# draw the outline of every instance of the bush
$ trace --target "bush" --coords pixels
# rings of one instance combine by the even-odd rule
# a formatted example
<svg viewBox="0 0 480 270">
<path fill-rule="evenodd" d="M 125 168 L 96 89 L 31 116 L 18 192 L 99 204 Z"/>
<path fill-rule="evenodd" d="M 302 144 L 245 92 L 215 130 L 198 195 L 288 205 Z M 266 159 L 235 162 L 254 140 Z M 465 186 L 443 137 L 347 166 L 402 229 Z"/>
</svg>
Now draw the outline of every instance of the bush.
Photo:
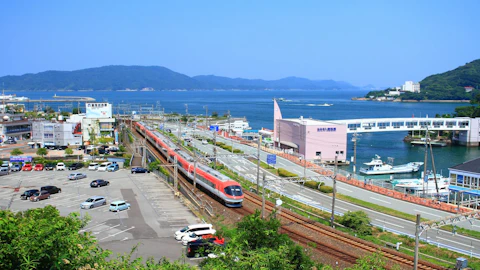
<svg viewBox="0 0 480 270">
<path fill-rule="evenodd" d="M 234 148 L 233 153 L 242 153 L 244 152 L 239 149 L 235 149 Z"/>
<path fill-rule="evenodd" d="M 309 188 L 317 190 L 319 185 L 318 182 L 312 181 L 306 181 L 304 185 L 305 186 Z"/>
<path fill-rule="evenodd" d="M 290 172 L 282 168 L 279 168 L 278 171 L 278 175 L 281 177 L 298 177 L 298 175 Z"/>
<path fill-rule="evenodd" d="M 370 225 L 370 219 L 365 212 L 361 211 L 358 211 L 352 212 L 349 211 L 346 213 L 341 217 L 339 219 L 340 224 L 341 224 L 356 231 L 358 233 L 364 235 L 371 235 L 372 233 L 372 229 Z"/>
<path fill-rule="evenodd" d="M 329 186 L 322 185 L 321 187 L 320 185 L 319 191 L 323 193 L 333 193 L 333 187 Z"/>
</svg>

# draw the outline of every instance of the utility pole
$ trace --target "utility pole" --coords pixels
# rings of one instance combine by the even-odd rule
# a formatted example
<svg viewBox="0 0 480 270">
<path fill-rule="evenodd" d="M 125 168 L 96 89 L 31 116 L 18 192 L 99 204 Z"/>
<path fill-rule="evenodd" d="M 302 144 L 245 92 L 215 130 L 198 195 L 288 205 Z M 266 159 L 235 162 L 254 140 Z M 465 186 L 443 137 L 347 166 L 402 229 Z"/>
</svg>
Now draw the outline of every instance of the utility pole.
<svg viewBox="0 0 480 270">
<path fill-rule="evenodd" d="M 256 191 L 257 189 L 257 195 L 259 191 L 260 169 L 260 150 L 262 137 L 263 136 L 259 135 L 257 149 L 257 176 L 256 183 L 257 181 L 257 186 Z"/>
<path fill-rule="evenodd" d="M 431 158 L 432 167 L 434 178 L 436 191 L 437 191 L 437 198 L 438 200 L 440 196 L 439 192 L 439 189 L 436 176 L 436 170 L 434 161 L 434 157 L 432 147 L 430 140 L 429 143 Z M 425 164 L 424 166 L 426 166 Z"/>
<path fill-rule="evenodd" d="M 204 107 L 206 111 L 205 116 L 205 124 L 206 130 L 209 130 L 208 119 L 208 107 L 206 104 Z"/>
<path fill-rule="evenodd" d="M 416 217 L 416 222 L 415 239 L 414 258 L 414 268 L 412 269 L 417 270 L 418 268 L 418 255 L 419 251 L 418 250 L 419 246 L 420 228 L 420 214 L 417 214 Z"/>
<path fill-rule="evenodd" d="M 166 119 L 165 114 L 165 110 L 166 109 L 162 108 L 162 122 L 163 120 L 162 126 L 162 130 L 164 131 L 166 130 L 165 125 Z"/>
<path fill-rule="evenodd" d="M 335 155 L 335 170 L 333 178 L 333 189 L 332 204 L 331 223 L 331 227 L 334 228 L 335 203 L 336 195 L 336 182 L 338 157 L 339 156 Z"/>
<path fill-rule="evenodd" d="M 196 175 L 197 162 L 198 158 L 196 158 L 194 162 L 194 193 L 196 188 L 196 184 L 197 174 Z"/>
<path fill-rule="evenodd" d="M 214 134 L 213 146 L 214 158 L 214 169 L 216 169 L 217 160 L 217 156 L 216 141 L 216 134 L 217 136 L 215 129 L 215 127 L 213 132 Z"/>
<path fill-rule="evenodd" d="M 424 172 L 422 182 L 423 191 L 422 189 L 423 197 L 425 197 L 425 179 L 429 180 L 428 179 L 427 170 L 427 162 L 428 144 L 429 137 L 428 132 L 428 127 L 426 127 L 425 143 L 424 160 Z"/>
<path fill-rule="evenodd" d="M 231 151 L 233 154 L 233 146 L 234 148 L 233 139 L 231 137 L 231 126 L 230 122 L 231 116 L 230 117 L 230 112 L 228 109 L 228 132 L 229 138 L 231 141 Z"/>
<path fill-rule="evenodd" d="M 177 156 L 174 156 L 174 189 L 176 193 L 178 189 L 178 175 Z"/>
<path fill-rule="evenodd" d="M 263 172 L 262 181 L 262 208 L 261 213 L 262 219 L 265 219 L 265 214 L 264 216 L 265 210 L 265 181 L 266 177 L 265 172 Z"/>
<path fill-rule="evenodd" d="M 357 141 L 357 134 L 355 131 L 354 136 L 354 160 L 353 173 L 355 176 L 356 172 L 356 157 Z"/>
<path fill-rule="evenodd" d="M 178 122 L 178 144 L 181 145 L 181 133 L 182 135 L 181 130 L 181 118 Z"/>
</svg>

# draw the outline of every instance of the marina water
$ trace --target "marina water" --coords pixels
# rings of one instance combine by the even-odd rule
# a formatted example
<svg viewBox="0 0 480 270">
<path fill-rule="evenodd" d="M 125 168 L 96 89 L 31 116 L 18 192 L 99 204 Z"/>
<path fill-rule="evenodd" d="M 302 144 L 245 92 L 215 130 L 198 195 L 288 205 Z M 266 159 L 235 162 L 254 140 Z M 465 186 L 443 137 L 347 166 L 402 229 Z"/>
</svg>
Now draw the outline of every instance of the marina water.
<svg viewBox="0 0 480 270">
<path fill-rule="evenodd" d="M 4 94 L 15 94 L 33 99 L 52 99 L 53 95 L 64 96 L 86 96 L 95 98 L 98 103 L 104 101 L 113 103 L 115 115 L 120 104 L 131 104 L 133 108 L 147 107 L 164 108 L 166 113 L 175 112 L 184 114 L 188 108 L 188 114 L 205 115 L 205 106 L 208 106 L 208 115 L 215 111 L 221 116 L 229 112 L 234 117 L 246 117 L 253 129 L 258 129 L 262 127 L 273 129 L 273 98 L 281 98 L 285 100 L 279 103 L 283 118 L 297 118 L 301 116 L 321 120 L 400 117 L 430 117 L 434 118 L 436 114 L 450 114 L 454 112 L 455 107 L 469 105 L 464 103 L 411 103 L 389 102 L 354 101 L 350 98 L 364 96 L 368 90 L 198 90 L 194 91 L 178 90 L 170 91 L 63 91 L 23 91 L 7 92 Z M 376 154 L 380 155 L 385 162 L 389 156 L 394 158 L 394 164 L 402 164 L 413 161 L 424 161 L 424 147 L 411 145 L 402 141 L 408 132 L 382 132 L 380 133 L 363 133 L 358 137 L 357 146 L 357 170 L 366 162 L 370 161 Z M 479 157 L 480 151 L 478 147 L 448 146 L 433 149 L 437 172 L 448 177 L 448 168 L 463 162 Z M 52 106 L 56 110 L 65 110 L 70 107 L 77 107 L 76 102 L 68 104 L 56 103 L 44 104 Z M 353 153 L 353 144 L 349 134 L 347 150 L 349 160 Z M 395 178 L 407 178 L 420 177 L 420 173 L 415 174 L 395 175 Z M 427 168 L 431 170 L 431 160 L 429 155 Z M 33 109 L 34 104 L 30 103 L 26 109 Z M 369 178 L 387 178 L 390 176 L 377 176 Z M 341 168 L 351 171 L 353 166 Z M 333 106 L 318 106 L 326 103 Z"/>
</svg>

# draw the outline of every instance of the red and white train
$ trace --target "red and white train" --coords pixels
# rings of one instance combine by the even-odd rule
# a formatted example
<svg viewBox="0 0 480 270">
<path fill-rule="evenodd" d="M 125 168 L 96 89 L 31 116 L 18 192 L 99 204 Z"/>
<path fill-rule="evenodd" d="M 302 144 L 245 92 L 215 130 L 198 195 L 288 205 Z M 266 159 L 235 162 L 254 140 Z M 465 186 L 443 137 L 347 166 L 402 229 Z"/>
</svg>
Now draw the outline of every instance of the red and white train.
<svg viewBox="0 0 480 270">
<path fill-rule="evenodd" d="M 211 168 L 197 162 L 196 171 L 196 183 L 208 191 L 215 197 L 228 207 L 242 207 L 244 196 L 242 189 L 239 183 Z M 135 122 L 135 128 L 149 140 L 153 144 L 157 147 L 158 150 L 162 151 L 168 155 L 169 160 L 173 162 L 174 158 L 176 157 L 179 170 L 183 172 L 185 176 L 189 177 L 193 181 L 195 168 L 194 163 L 194 158 L 186 152 L 181 150 L 171 141 L 159 132 L 142 122 Z"/>
</svg>

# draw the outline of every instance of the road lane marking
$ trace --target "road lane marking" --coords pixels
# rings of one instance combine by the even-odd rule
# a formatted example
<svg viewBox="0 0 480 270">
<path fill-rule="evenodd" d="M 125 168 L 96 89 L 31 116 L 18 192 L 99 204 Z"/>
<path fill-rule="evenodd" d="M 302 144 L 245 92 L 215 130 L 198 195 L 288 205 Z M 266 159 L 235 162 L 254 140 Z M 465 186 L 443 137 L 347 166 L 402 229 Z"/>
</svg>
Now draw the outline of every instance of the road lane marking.
<svg viewBox="0 0 480 270">
<path fill-rule="evenodd" d="M 78 232 L 80 232 L 87 231 L 99 226 L 100 226 L 106 223 L 107 222 L 102 222 L 102 223 L 92 226 L 93 227 L 83 229 Z"/>
<path fill-rule="evenodd" d="M 455 241 L 447 239 L 440 237 L 436 236 L 438 237 L 435 238 L 440 239 L 444 241 L 450 242 L 461 245 L 468 247 L 471 247 L 473 249 L 474 247 L 473 246 L 461 243 L 460 243 L 457 241 Z"/>
<path fill-rule="evenodd" d="M 422 211 L 415 209 L 413 210 L 420 213 L 422 213 L 426 214 L 440 218 L 442 218 L 442 216 L 437 215 Z"/>
<path fill-rule="evenodd" d="M 402 228 L 403 228 L 405 227 L 397 224 L 396 224 L 384 221 L 385 220 L 375 219 L 376 220 L 382 223 L 383 223 L 395 226 Z"/>
<path fill-rule="evenodd" d="M 353 192 L 353 191 L 342 187 L 338 187 L 336 188 L 341 189 L 348 192 Z"/>
<path fill-rule="evenodd" d="M 101 241 L 110 237 L 113 237 L 119 234 L 130 230 L 136 228 L 133 226 L 129 228 L 122 231 L 120 231 L 114 234 L 112 234 L 99 240 L 100 241 Z"/>
<path fill-rule="evenodd" d="M 371 197 L 370 196 L 371 199 L 379 201 L 387 204 L 391 204 L 391 202 L 385 201 L 377 198 Z"/>
<path fill-rule="evenodd" d="M 119 224 L 112 226 L 108 226 L 108 229 L 102 230 L 95 232 L 93 232 L 94 235 L 101 234 L 99 233 L 104 232 L 110 230 L 119 226 L 121 225 Z"/>
</svg>

